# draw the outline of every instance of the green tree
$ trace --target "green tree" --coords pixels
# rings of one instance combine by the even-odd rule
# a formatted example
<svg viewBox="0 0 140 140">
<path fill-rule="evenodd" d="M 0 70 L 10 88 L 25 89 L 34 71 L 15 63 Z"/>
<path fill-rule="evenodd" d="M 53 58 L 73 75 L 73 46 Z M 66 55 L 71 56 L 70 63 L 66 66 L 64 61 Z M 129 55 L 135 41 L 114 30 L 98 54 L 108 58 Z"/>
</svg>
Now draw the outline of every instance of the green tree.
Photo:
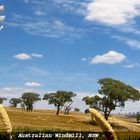
<svg viewBox="0 0 140 140">
<path fill-rule="evenodd" d="M 28 111 L 31 111 L 32 113 L 33 108 L 33 104 L 36 102 L 41 100 L 39 96 L 41 96 L 39 94 L 35 93 L 27 92 L 29 93 L 25 93 L 21 95 L 23 96 L 21 97 L 23 102 L 26 107 L 27 112 Z"/>
<path fill-rule="evenodd" d="M 22 102 L 23 101 L 19 98 L 11 98 L 9 102 L 10 103 L 12 107 L 17 107 L 18 104 Z"/>
<path fill-rule="evenodd" d="M 98 92 L 100 96 L 96 95 L 92 97 L 87 96 L 83 98 L 83 102 L 84 100 L 86 104 L 89 105 L 94 108 L 102 112 L 103 112 L 105 119 L 108 120 L 108 118 L 111 112 L 112 111 L 116 109 L 116 107 L 122 107 L 122 109 L 125 105 L 125 102 L 128 101 L 138 101 L 140 99 L 140 95 L 139 91 L 135 89 L 131 86 L 127 85 L 120 81 L 109 78 L 103 78 L 105 79 L 101 79 L 98 81 L 98 85 L 99 83 L 101 87 Z"/>
<path fill-rule="evenodd" d="M 67 115 L 68 115 L 70 110 L 71 110 L 71 106 L 73 102 L 72 100 L 70 103 L 64 106 L 64 114 Z"/>
<path fill-rule="evenodd" d="M 47 102 L 50 104 L 54 104 L 54 105 L 57 109 L 56 115 L 59 115 L 59 111 L 64 107 L 65 103 L 73 102 L 72 101 L 72 97 L 76 96 L 77 95 L 72 92 L 62 91 L 58 91 L 55 93 L 51 93 L 45 94 L 43 100 L 49 101 Z"/>
<path fill-rule="evenodd" d="M 74 111 L 76 112 L 80 112 L 80 109 L 79 108 L 75 108 Z"/>
<path fill-rule="evenodd" d="M 0 98 L 0 104 L 2 104 L 5 100 L 6 102 L 7 98 L 1 97 Z"/>
</svg>

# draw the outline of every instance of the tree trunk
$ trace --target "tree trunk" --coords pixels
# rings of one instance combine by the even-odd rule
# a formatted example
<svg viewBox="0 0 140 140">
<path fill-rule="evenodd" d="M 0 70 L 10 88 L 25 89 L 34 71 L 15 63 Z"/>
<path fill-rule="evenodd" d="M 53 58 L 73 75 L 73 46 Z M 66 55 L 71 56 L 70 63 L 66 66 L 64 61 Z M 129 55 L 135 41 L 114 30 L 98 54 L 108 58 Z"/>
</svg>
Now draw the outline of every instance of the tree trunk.
<svg viewBox="0 0 140 140">
<path fill-rule="evenodd" d="M 104 113 L 104 117 L 108 122 L 109 113 L 107 112 L 107 108 L 106 111 Z"/>
<path fill-rule="evenodd" d="M 59 115 L 60 107 L 58 105 L 56 115 Z"/>
<path fill-rule="evenodd" d="M 67 115 L 69 115 L 69 111 L 71 110 L 67 110 Z"/>
<path fill-rule="evenodd" d="M 108 119 L 109 115 L 105 114 L 104 115 L 105 118 L 108 122 Z"/>
<path fill-rule="evenodd" d="M 66 115 L 67 113 L 67 109 L 65 108 L 64 114 Z"/>
</svg>

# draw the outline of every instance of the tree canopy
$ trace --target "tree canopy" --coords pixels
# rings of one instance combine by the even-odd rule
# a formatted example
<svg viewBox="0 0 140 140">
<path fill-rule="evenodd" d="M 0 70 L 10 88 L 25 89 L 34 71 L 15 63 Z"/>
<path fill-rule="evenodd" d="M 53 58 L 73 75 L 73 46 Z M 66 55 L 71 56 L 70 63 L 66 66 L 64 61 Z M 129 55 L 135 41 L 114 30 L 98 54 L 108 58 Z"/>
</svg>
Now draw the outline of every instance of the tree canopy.
<svg viewBox="0 0 140 140">
<path fill-rule="evenodd" d="M 41 100 L 40 96 L 39 98 L 40 95 L 36 93 L 28 92 L 21 95 L 23 96 L 21 97 L 24 104 L 25 104 L 27 111 L 32 111 L 33 107 L 33 104 L 37 101 Z"/>
<path fill-rule="evenodd" d="M 0 98 L 0 104 L 2 104 L 5 100 L 6 102 L 7 98 L 1 97 Z"/>
<path fill-rule="evenodd" d="M 49 104 L 54 104 L 54 105 L 57 109 L 56 115 L 59 115 L 59 111 L 64 107 L 65 103 L 72 102 L 72 97 L 75 97 L 77 95 L 70 91 L 69 92 L 65 91 L 57 91 L 57 92 L 45 94 L 43 100 L 47 100 Z"/>
<path fill-rule="evenodd" d="M 10 103 L 12 107 L 17 107 L 18 104 L 22 102 L 23 101 L 19 98 L 11 98 L 9 102 Z"/>
<path fill-rule="evenodd" d="M 140 92 L 136 89 L 131 86 L 124 83 L 120 81 L 109 78 L 103 78 L 105 79 L 100 79 L 98 82 L 99 85 L 100 83 L 100 89 L 98 90 L 99 94 L 92 97 L 87 96 L 83 98 L 83 102 L 84 100 L 86 104 L 89 105 L 94 108 L 98 110 L 103 112 L 104 114 L 105 119 L 107 120 L 111 112 L 112 111 L 116 109 L 116 107 L 124 107 L 126 101 L 138 101 L 140 98 Z"/>
</svg>

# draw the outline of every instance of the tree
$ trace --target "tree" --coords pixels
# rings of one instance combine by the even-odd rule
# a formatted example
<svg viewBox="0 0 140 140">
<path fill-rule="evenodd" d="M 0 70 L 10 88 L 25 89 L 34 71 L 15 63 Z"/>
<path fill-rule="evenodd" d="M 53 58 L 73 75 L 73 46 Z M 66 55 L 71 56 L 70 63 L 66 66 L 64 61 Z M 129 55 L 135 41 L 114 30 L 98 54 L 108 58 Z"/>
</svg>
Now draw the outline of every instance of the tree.
<svg viewBox="0 0 140 140">
<path fill-rule="evenodd" d="M 23 102 L 26 107 L 27 112 L 28 111 L 31 111 L 32 113 L 33 108 L 33 104 L 36 102 L 41 100 L 39 96 L 41 96 L 39 94 L 35 93 L 27 92 L 29 93 L 25 93 L 21 95 L 23 96 L 21 97 Z"/>
<path fill-rule="evenodd" d="M 88 109 L 84 109 L 86 110 L 84 111 L 86 115 L 87 114 L 90 113 L 89 108 Z"/>
<path fill-rule="evenodd" d="M 22 102 L 23 101 L 19 98 L 11 98 L 9 102 L 10 103 L 12 107 L 17 107 L 18 104 Z"/>
<path fill-rule="evenodd" d="M 4 101 L 8 100 L 6 98 L 2 97 L 0 97 L 0 103 L 1 105 Z"/>
<path fill-rule="evenodd" d="M 137 122 L 140 122 L 140 112 L 137 112 L 136 117 Z"/>
<path fill-rule="evenodd" d="M 68 115 L 70 110 L 72 109 L 71 106 L 73 102 L 72 100 L 68 105 L 64 105 L 64 114 L 67 115 Z"/>
<path fill-rule="evenodd" d="M 57 109 L 56 115 L 59 115 L 59 111 L 64 107 L 65 103 L 69 103 L 72 102 L 72 97 L 73 97 L 77 95 L 72 92 L 62 91 L 56 91 L 58 92 L 54 93 L 45 94 L 43 100 L 47 100 L 49 104 L 54 104 L 54 105 Z M 67 114 L 69 112 L 68 110 Z"/>
<path fill-rule="evenodd" d="M 125 105 L 125 102 L 128 101 L 138 101 L 140 99 L 140 95 L 139 91 L 128 85 L 127 85 L 120 81 L 109 78 L 103 78 L 105 79 L 101 79 L 98 81 L 98 85 L 99 83 L 101 87 L 98 92 L 100 96 L 96 95 L 92 97 L 87 96 L 83 98 L 83 101 L 85 101 L 85 103 L 91 107 L 96 109 L 102 112 L 103 112 L 105 119 L 108 120 L 108 118 L 111 112 L 112 111 L 116 109 L 116 107 L 122 107 L 122 109 Z"/>
<path fill-rule="evenodd" d="M 74 111 L 76 112 L 80 112 L 80 109 L 79 108 L 75 108 Z"/>
</svg>

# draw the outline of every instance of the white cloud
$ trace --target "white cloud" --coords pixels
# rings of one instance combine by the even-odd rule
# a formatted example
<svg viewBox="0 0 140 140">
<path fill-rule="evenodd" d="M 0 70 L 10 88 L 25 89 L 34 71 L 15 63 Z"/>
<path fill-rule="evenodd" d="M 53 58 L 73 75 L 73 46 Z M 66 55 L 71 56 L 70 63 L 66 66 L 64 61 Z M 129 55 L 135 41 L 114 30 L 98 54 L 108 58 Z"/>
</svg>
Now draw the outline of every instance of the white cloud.
<svg viewBox="0 0 140 140">
<path fill-rule="evenodd" d="M 140 49 L 140 41 L 135 39 L 127 38 L 129 37 L 119 36 L 112 36 L 112 38 L 114 38 L 122 42 L 123 42 L 129 46 L 134 49 Z"/>
<path fill-rule="evenodd" d="M 14 55 L 14 57 L 20 60 L 26 60 L 31 59 L 31 56 L 27 54 L 23 53 L 19 54 Z"/>
<path fill-rule="evenodd" d="M 30 5 L 25 8 L 29 8 L 31 9 L 26 9 L 30 11 L 30 13 L 28 16 L 23 13 L 19 15 L 13 12 L 10 17 L 6 23 L 6 25 L 13 27 L 22 29 L 23 30 L 27 33 L 32 35 L 36 35 L 45 37 L 54 38 L 61 38 L 64 40 L 70 40 L 76 38 L 76 39 L 81 37 L 83 34 L 84 36 L 86 31 L 82 28 L 77 26 L 75 28 L 73 25 L 69 25 L 72 23 L 66 23 L 64 19 L 62 17 L 61 20 L 59 15 L 66 13 L 73 14 L 82 15 L 85 13 L 86 9 L 86 4 L 87 4 L 89 0 L 83 0 L 81 3 L 81 0 L 53 0 L 49 1 L 37 0 L 22 0 Z M 57 15 L 54 13 L 58 13 Z M 33 15 L 35 16 L 30 16 Z"/>
<path fill-rule="evenodd" d="M 87 14 L 85 18 L 90 21 L 93 21 L 101 23 L 108 25 L 115 26 L 121 25 L 129 23 L 133 21 L 135 17 L 140 15 L 140 0 L 123 0 L 125 1 L 119 0 L 95 0 L 91 2 L 87 5 Z"/>
<path fill-rule="evenodd" d="M 45 16 L 46 14 L 46 13 L 40 10 L 36 10 L 38 11 L 35 11 L 35 15 L 40 16 Z"/>
<path fill-rule="evenodd" d="M 27 82 L 26 81 L 25 86 L 30 87 L 38 87 L 42 86 L 42 84 L 37 82 Z"/>
<path fill-rule="evenodd" d="M 19 97 L 22 95 L 20 94 L 24 94 L 23 93 L 28 91 L 29 90 L 21 87 L 2 87 L 4 88 L 0 88 L 0 96 L 1 96 L 8 98 Z"/>
<path fill-rule="evenodd" d="M 80 15 L 84 15 L 86 11 L 86 7 L 87 3 L 91 0 L 75 0 L 77 1 L 73 0 L 56 0 L 46 1 L 48 0 L 44 1 L 35 0 L 31 1 L 33 8 L 34 11 L 37 11 L 41 9 L 44 12 L 48 14 L 51 12 L 66 13 L 72 13 Z M 49 5 L 49 7 L 46 6 Z"/>
<path fill-rule="evenodd" d="M 34 58 L 42 58 L 44 56 L 41 54 L 34 53 L 30 54 L 20 53 L 22 54 L 18 54 L 14 55 L 14 57 L 20 60 L 26 60 Z"/>
<path fill-rule="evenodd" d="M 78 38 L 85 34 L 85 30 L 84 30 L 81 28 L 75 28 L 66 24 L 59 20 L 48 20 L 40 19 L 36 18 L 36 22 L 34 22 L 34 18 L 30 18 L 25 16 L 24 17 L 19 15 L 15 15 L 14 21 L 11 21 L 7 23 L 8 26 L 17 27 L 22 29 L 27 33 L 33 35 L 37 35 L 45 37 L 54 38 Z"/>
<path fill-rule="evenodd" d="M 59 11 L 74 13 L 82 15 L 84 15 L 86 11 L 86 7 L 88 2 L 89 1 L 91 0 L 81 0 L 83 1 L 79 0 L 74 1 L 76 0 L 52 0 L 53 3 L 55 7 L 59 8 Z"/>
<path fill-rule="evenodd" d="M 31 56 L 34 57 L 38 58 L 42 58 L 44 56 L 42 54 L 32 53 Z"/>
<path fill-rule="evenodd" d="M 91 60 L 91 64 L 105 63 L 106 64 L 113 64 L 122 62 L 126 57 L 124 54 L 119 53 L 115 51 L 109 51 L 109 52 L 102 55 L 97 55 Z"/>
<path fill-rule="evenodd" d="M 138 63 L 135 63 L 131 64 L 125 65 L 122 67 L 126 68 L 129 68 L 140 67 L 140 64 Z"/>
<path fill-rule="evenodd" d="M 127 44 L 131 47 L 133 48 L 140 49 L 140 41 L 133 39 L 126 39 L 126 44 Z"/>
<path fill-rule="evenodd" d="M 140 31 L 137 27 L 136 21 L 135 23 L 134 21 L 129 24 L 125 24 L 120 26 L 118 26 L 118 29 L 122 32 L 128 33 L 132 33 L 136 35 L 140 35 Z"/>
<path fill-rule="evenodd" d="M 125 65 L 122 67 L 127 68 L 134 68 L 136 66 L 133 64 L 128 64 L 130 65 Z"/>
</svg>

